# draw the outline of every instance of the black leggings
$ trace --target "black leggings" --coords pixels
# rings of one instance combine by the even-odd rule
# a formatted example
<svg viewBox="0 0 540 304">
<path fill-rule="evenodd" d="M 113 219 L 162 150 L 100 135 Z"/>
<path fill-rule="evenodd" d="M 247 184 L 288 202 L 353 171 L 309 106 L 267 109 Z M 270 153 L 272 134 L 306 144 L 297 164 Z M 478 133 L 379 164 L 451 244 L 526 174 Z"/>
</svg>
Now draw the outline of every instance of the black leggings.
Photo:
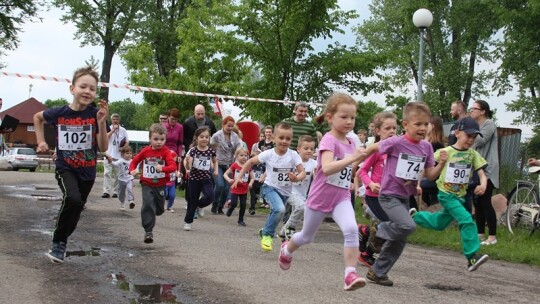
<svg viewBox="0 0 540 304">
<path fill-rule="evenodd" d="M 476 210 L 475 214 L 475 218 L 477 226 L 478 234 L 484 234 L 486 222 L 489 230 L 489 235 L 496 236 L 496 227 L 497 223 L 496 214 L 491 202 L 492 193 L 494 189 L 494 186 L 490 179 L 488 179 L 486 190 L 482 196 L 478 196 L 475 205 Z"/>
</svg>

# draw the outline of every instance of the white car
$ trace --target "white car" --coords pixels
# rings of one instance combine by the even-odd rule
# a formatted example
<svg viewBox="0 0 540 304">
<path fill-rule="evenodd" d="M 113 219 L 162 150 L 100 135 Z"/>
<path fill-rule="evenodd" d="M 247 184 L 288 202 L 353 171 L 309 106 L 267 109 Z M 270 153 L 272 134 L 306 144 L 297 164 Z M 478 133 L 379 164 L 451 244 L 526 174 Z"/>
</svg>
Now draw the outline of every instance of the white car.
<svg viewBox="0 0 540 304">
<path fill-rule="evenodd" d="M 8 163 L 12 166 L 13 170 L 18 171 L 16 170 L 23 169 L 28 169 L 32 172 L 34 172 L 38 166 L 38 161 L 35 149 L 29 148 L 12 148 L 6 154 L 5 158 Z"/>
</svg>

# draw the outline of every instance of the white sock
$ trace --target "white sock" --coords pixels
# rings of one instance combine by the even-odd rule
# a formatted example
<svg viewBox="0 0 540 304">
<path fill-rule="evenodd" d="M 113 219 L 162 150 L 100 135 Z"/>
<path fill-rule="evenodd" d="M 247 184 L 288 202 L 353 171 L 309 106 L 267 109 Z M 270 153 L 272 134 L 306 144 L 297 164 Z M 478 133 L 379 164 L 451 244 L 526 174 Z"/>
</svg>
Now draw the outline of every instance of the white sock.
<svg viewBox="0 0 540 304">
<path fill-rule="evenodd" d="M 346 267 L 345 270 L 345 277 L 351 272 L 356 272 L 356 267 Z"/>
<path fill-rule="evenodd" d="M 287 257 L 292 257 L 292 253 L 290 253 L 287 247 L 289 246 L 284 246 L 282 252 L 283 250 L 283 254 Z"/>
</svg>

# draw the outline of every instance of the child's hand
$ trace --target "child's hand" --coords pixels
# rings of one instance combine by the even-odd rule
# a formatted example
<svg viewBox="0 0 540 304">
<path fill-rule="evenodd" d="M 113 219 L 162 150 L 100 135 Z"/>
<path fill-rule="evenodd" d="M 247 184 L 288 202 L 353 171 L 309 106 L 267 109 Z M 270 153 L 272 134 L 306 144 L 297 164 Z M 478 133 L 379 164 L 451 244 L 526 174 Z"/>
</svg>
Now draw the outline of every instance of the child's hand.
<svg viewBox="0 0 540 304">
<path fill-rule="evenodd" d="M 105 122 L 109 115 L 108 107 L 108 103 L 106 100 L 102 99 L 101 99 L 99 103 L 98 102 L 100 110 L 97 112 L 97 116 L 98 122 Z"/>
<path fill-rule="evenodd" d="M 156 172 L 162 172 L 162 170 L 163 166 L 159 164 L 155 166 L 156 170 Z"/>
<path fill-rule="evenodd" d="M 38 152 L 45 152 L 49 150 L 48 144 L 45 142 L 40 142 L 37 147 L 36 150 Z"/>
<path fill-rule="evenodd" d="M 446 162 L 448 158 L 448 152 L 445 150 L 441 150 L 439 156 L 439 162 Z"/>
<path fill-rule="evenodd" d="M 138 174 L 139 174 L 139 170 L 137 169 L 133 169 L 135 170 L 130 171 L 130 175 L 134 176 Z"/>
<path fill-rule="evenodd" d="M 291 182 L 295 182 L 299 181 L 299 178 L 298 180 L 297 175 L 292 172 L 290 172 L 288 173 L 289 179 Z"/>
<path fill-rule="evenodd" d="M 112 163 L 113 159 L 112 157 L 107 155 L 106 157 L 109 163 Z"/>
<path fill-rule="evenodd" d="M 422 189 L 419 183 L 418 183 L 416 187 L 417 193 L 417 195 L 422 195 L 423 190 Z"/>
<path fill-rule="evenodd" d="M 219 173 L 218 170 L 216 170 L 213 172 L 214 176 L 216 176 L 217 177 Z"/>
<path fill-rule="evenodd" d="M 474 194 L 479 195 L 483 195 L 486 190 L 486 186 L 480 185 L 478 185 L 474 190 Z"/>
<path fill-rule="evenodd" d="M 379 193 L 381 185 L 379 183 L 371 182 L 369 185 L 370 190 L 374 193 Z"/>
<path fill-rule="evenodd" d="M 249 189 L 252 189 L 253 185 L 253 182 L 252 182 L 248 184 Z"/>
<path fill-rule="evenodd" d="M 231 185 L 236 181 L 232 179 L 228 179 L 227 182 Z"/>
<path fill-rule="evenodd" d="M 531 166 L 539 166 L 540 164 L 540 163 L 537 159 L 533 158 L 529 158 L 531 159 L 528 159 L 528 165 Z"/>
<path fill-rule="evenodd" d="M 234 180 L 231 186 L 232 189 L 236 189 L 237 187 L 237 183 L 238 185 L 239 180 Z"/>
</svg>

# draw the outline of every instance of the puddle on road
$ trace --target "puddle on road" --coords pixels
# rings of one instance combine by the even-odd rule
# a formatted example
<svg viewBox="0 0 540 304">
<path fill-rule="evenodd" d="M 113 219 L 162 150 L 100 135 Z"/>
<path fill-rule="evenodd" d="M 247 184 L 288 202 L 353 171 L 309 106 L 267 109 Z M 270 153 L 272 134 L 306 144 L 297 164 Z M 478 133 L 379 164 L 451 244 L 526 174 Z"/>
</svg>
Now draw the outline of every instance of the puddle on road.
<svg viewBox="0 0 540 304">
<path fill-rule="evenodd" d="M 72 251 L 67 251 L 66 253 L 66 257 L 75 256 L 81 257 L 86 256 L 98 256 L 102 255 L 100 253 L 101 248 L 94 247 L 90 249 L 92 250 L 85 250 L 87 251 L 82 250 Z"/>
<path fill-rule="evenodd" d="M 37 232 L 45 235 L 52 236 L 53 234 L 53 230 L 43 229 L 38 228 L 35 228 L 31 229 L 27 229 L 22 231 L 33 232 Z"/>
<path fill-rule="evenodd" d="M 464 289 L 463 287 L 459 286 L 455 286 L 439 284 L 427 284 L 423 286 L 428 287 L 426 288 L 430 289 L 445 291 L 463 291 Z"/>
<path fill-rule="evenodd" d="M 39 201 L 62 201 L 62 196 L 47 195 L 37 194 L 31 194 L 30 196 L 33 198 L 38 200 Z"/>
<path fill-rule="evenodd" d="M 119 288 L 126 291 L 130 291 L 138 294 L 138 298 L 135 299 L 131 298 L 129 303 L 174 303 L 183 304 L 177 298 L 173 291 L 175 284 L 138 284 L 130 283 L 126 276 L 121 273 L 116 274 L 112 273 L 109 277 L 111 279 L 111 283 L 115 285 Z"/>
</svg>

